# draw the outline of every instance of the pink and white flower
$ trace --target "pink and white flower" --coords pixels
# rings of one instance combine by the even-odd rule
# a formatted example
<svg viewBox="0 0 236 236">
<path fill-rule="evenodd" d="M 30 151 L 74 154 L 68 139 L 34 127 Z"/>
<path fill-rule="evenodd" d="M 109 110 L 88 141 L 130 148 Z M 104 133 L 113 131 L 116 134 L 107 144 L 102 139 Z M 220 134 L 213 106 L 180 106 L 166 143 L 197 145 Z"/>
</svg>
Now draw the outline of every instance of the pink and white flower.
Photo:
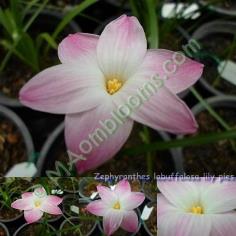
<svg viewBox="0 0 236 236">
<path fill-rule="evenodd" d="M 157 198 L 157 217 L 158 235 L 163 236 L 230 236 L 235 235 L 236 229 L 236 182 L 228 182 L 220 183 L 219 179 L 214 182 L 205 182 L 202 177 L 202 182 L 176 182 L 162 181 L 158 182 L 158 187 L 161 192 Z"/>
<path fill-rule="evenodd" d="M 62 198 L 55 196 L 51 195 L 47 195 L 47 194 L 44 188 L 40 188 L 36 188 L 33 192 L 26 192 L 22 194 L 22 199 L 19 199 L 15 201 L 11 204 L 11 207 L 16 209 L 23 210 L 24 212 L 24 217 L 27 222 L 28 223 L 32 223 L 37 221 L 40 220 L 43 215 L 44 212 L 50 214 L 54 215 L 58 215 L 62 214 L 62 213 L 61 209 L 57 206 L 62 202 Z"/>
<path fill-rule="evenodd" d="M 166 71 L 162 65 L 166 62 L 171 62 L 175 54 L 171 51 L 162 49 L 147 50 L 147 43 L 144 31 L 137 18 L 123 15 L 107 25 L 100 36 L 81 33 L 70 35 L 61 42 L 58 49 L 58 55 L 62 64 L 51 67 L 38 74 L 25 85 L 20 92 L 20 101 L 25 105 L 34 109 L 51 113 L 66 114 L 65 123 L 65 138 L 68 150 L 73 153 L 79 155 L 85 153 L 81 153 L 80 143 L 88 138 L 96 129 L 101 128 L 100 122 L 112 118 L 112 112 L 117 110 L 119 106 L 124 105 L 130 96 L 134 94 L 156 74 L 165 79 Z M 190 59 L 186 58 L 182 65 L 178 67 L 177 71 L 169 76 L 169 78 L 160 89 L 137 109 L 132 112 L 109 138 L 95 146 L 85 154 L 86 160 L 78 160 L 77 167 L 79 173 L 94 169 L 110 159 L 117 153 L 130 135 L 134 120 L 157 130 L 162 130 L 175 133 L 192 133 L 196 131 L 197 127 L 195 119 L 186 104 L 176 95 L 193 85 L 201 76 L 203 69 L 203 65 Z M 172 63 L 167 63 L 169 67 L 173 67 Z"/>
<path fill-rule="evenodd" d="M 136 232 L 138 228 L 138 217 L 134 209 L 141 205 L 145 198 L 144 194 L 140 192 L 131 192 L 131 188 L 129 182 L 126 180 L 121 180 L 116 186 L 114 190 L 104 186 L 97 186 L 97 190 L 102 200 L 97 200 L 92 202 L 88 204 L 87 209 L 92 214 L 99 216 L 103 216 L 103 228 L 106 235 L 109 236 L 112 234 L 120 227 L 126 231 L 131 232 Z"/>
</svg>

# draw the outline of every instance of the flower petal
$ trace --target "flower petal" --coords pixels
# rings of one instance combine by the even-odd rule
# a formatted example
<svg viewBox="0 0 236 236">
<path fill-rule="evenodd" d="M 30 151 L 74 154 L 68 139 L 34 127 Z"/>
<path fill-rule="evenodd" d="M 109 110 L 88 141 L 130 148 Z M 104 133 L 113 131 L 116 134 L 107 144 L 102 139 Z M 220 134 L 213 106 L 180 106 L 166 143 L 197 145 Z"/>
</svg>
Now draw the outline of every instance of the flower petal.
<svg viewBox="0 0 236 236">
<path fill-rule="evenodd" d="M 33 197 L 33 193 L 31 192 L 26 192 L 21 195 L 23 199 L 24 198 Z"/>
<path fill-rule="evenodd" d="M 33 210 L 24 211 L 24 217 L 27 222 L 28 223 L 32 223 L 36 222 L 41 219 L 42 215 L 43 217 L 43 212 L 38 209 L 31 209 Z"/>
<path fill-rule="evenodd" d="M 203 70 L 204 65 L 201 64 L 184 56 L 179 56 L 183 54 L 178 54 L 175 52 L 163 49 L 153 49 L 148 51 L 142 65 L 137 73 L 142 74 L 142 72 L 146 76 L 150 77 L 156 74 L 158 74 L 161 78 L 165 79 L 165 76 L 168 76 L 168 78 L 165 82 L 165 86 L 171 91 L 176 94 L 181 92 L 192 86 L 201 77 Z M 174 60 L 174 58 L 177 58 L 177 64 Z M 175 70 L 175 74 L 171 72 Z M 179 61 L 182 63 L 178 65 Z"/>
<path fill-rule="evenodd" d="M 120 202 L 121 200 L 121 204 L 125 209 L 126 210 L 132 210 L 138 207 L 142 204 L 145 199 L 145 195 L 143 193 L 139 192 L 132 192 L 129 194 L 124 194 L 122 198 L 121 196 Z"/>
<path fill-rule="evenodd" d="M 79 63 L 83 63 L 83 59 L 84 60 L 89 57 L 92 59 L 92 55 L 95 59 L 96 57 L 96 49 L 99 37 L 99 36 L 91 34 L 79 33 L 75 33 L 77 34 L 72 34 L 67 37 L 59 44 L 58 49 L 58 54 L 59 58 L 62 63 L 75 63 L 73 62 Z"/>
<path fill-rule="evenodd" d="M 62 64 L 62 65 L 53 66 L 41 72 L 31 79 L 20 91 L 20 102 L 31 108 L 42 111 L 61 114 L 70 113 L 75 113 L 91 109 L 100 104 L 104 97 L 107 95 L 104 89 L 103 75 L 96 66 L 87 66 L 84 64 L 80 66 L 74 67 Z"/>
<path fill-rule="evenodd" d="M 118 196 L 116 195 L 114 191 L 113 192 L 110 188 L 103 186 L 97 186 L 97 188 L 99 195 L 101 198 L 104 204 L 105 204 L 110 207 L 112 207 L 114 203 L 118 200 Z"/>
<path fill-rule="evenodd" d="M 106 206 L 102 200 L 96 200 L 94 201 L 89 203 L 86 208 L 89 212 L 95 215 L 99 216 L 103 216 L 105 215 L 107 211 L 107 207 Z"/>
<path fill-rule="evenodd" d="M 129 193 L 131 192 L 131 188 L 129 183 L 128 181 L 124 179 L 124 180 L 119 181 L 116 186 L 114 192 L 115 190 L 115 193 L 121 196 L 124 194 Z"/>
<path fill-rule="evenodd" d="M 103 226 L 105 234 L 108 236 L 112 235 L 120 226 L 123 218 L 123 214 L 119 211 L 114 211 L 112 210 L 106 214 L 103 219 Z"/>
<path fill-rule="evenodd" d="M 176 207 L 169 201 L 167 199 L 163 194 L 157 194 L 157 217 L 158 219 L 165 214 L 172 213 L 178 214 L 178 212 L 182 212 L 182 209 L 179 209 Z"/>
<path fill-rule="evenodd" d="M 118 124 L 116 120 L 112 117 L 111 113 L 114 107 L 109 99 L 101 105 L 95 109 L 83 113 L 72 115 L 67 115 L 65 123 L 65 137 L 68 150 L 71 152 L 78 155 L 82 155 L 86 160 L 77 160 L 77 169 L 80 174 L 84 172 L 95 168 L 101 165 L 113 157 L 120 149 L 127 139 L 131 131 L 133 125 L 133 121 L 129 119 L 124 120 L 124 123 Z M 113 123 L 112 128 L 111 127 L 111 123 Z M 110 120 L 108 123 L 108 118 Z"/>
<path fill-rule="evenodd" d="M 46 200 L 49 204 L 56 205 L 56 206 L 60 204 L 63 200 L 63 199 L 57 196 L 56 196 L 51 195 L 47 196 Z"/>
<path fill-rule="evenodd" d="M 223 213 L 226 212 L 236 209 L 236 184 L 233 180 L 233 182 L 222 182 L 224 183 L 218 182 L 214 182 L 209 186 L 205 190 L 202 195 L 202 200 L 204 205 L 205 211 L 209 214 Z M 214 201 L 211 200 L 214 199 Z"/>
<path fill-rule="evenodd" d="M 176 207 L 183 211 L 188 211 L 190 207 L 194 206 L 199 200 L 199 196 L 200 194 L 194 182 L 187 181 L 183 182 L 175 181 L 157 181 L 157 186 L 160 191 L 165 197 L 171 203 Z"/>
<path fill-rule="evenodd" d="M 16 209 L 23 210 L 29 210 L 33 208 L 33 205 L 31 199 L 27 198 L 23 198 L 25 199 L 19 199 L 15 201 L 11 204 L 11 207 Z"/>
<path fill-rule="evenodd" d="M 197 235 L 205 236 L 209 236 L 211 229 L 211 217 L 207 215 L 196 215 L 188 213 L 182 213 L 170 203 L 167 199 L 160 195 L 158 196 L 157 203 L 157 220 L 158 234 L 164 236 L 199 236 Z"/>
<path fill-rule="evenodd" d="M 100 67 L 106 76 L 121 76 L 125 80 L 129 78 L 137 69 L 140 64 L 141 64 L 146 52 L 147 45 L 146 41 L 145 34 L 142 27 L 138 21 L 136 17 L 129 17 L 123 14 L 122 16 L 108 24 L 105 28 L 100 37 L 98 42 L 97 49 L 97 55 Z"/>
<path fill-rule="evenodd" d="M 123 219 L 121 225 L 121 229 L 122 227 L 125 231 L 132 232 L 136 232 L 138 229 L 138 217 L 136 213 L 134 212 L 136 211 L 128 211 L 128 213 L 127 211 L 123 217 Z"/>
<path fill-rule="evenodd" d="M 146 99 L 148 96 L 148 101 L 146 101 L 140 97 L 141 101 L 141 104 L 138 109 L 134 110 L 131 114 L 131 118 L 138 122 L 146 125 L 154 129 L 159 130 L 167 131 L 173 133 L 181 133 L 183 134 L 188 133 L 192 133 L 196 132 L 198 126 L 194 117 L 192 113 L 185 103 L 168 89 L 164 86 L 156 89 L 156 91 L 150 92 L 146 91 L 149 95 L 146 94 Z M 132 94 L 133 90 L 132 92 L 127 94 Z"/>
<path fill-rule="evenodd" d="M 40 210 L 47 213 L 55 215 L 61 215 L 62 213 L 61 209 L 57 206 L 53 205 L 49 203 L 45 200 L 44 202 L 43 200 L 42 206 L 41 204 Z"/>
<path fill-rule="evenodd" d="M 230 236 L 235 235 L 236 229 L 236 213 L 235 211 L 233 212 L 226 213 L 224 214 L 214 215 L 214 217 L 212 217 L 212 229 L 211 236 Z"/>
</svg>

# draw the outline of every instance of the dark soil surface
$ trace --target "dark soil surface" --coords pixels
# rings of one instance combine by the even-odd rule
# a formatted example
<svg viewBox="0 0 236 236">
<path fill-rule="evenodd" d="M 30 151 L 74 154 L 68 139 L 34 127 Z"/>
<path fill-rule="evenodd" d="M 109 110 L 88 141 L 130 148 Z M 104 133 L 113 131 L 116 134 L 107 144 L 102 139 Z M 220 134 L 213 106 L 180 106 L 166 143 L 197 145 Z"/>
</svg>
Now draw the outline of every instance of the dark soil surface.
<svg viewBox="0 0 236 236">
<path fill-rule="evenodd" d="M 33 76 L 33 72 L 31 71 L 29 67 L 20 62 L 16 59 L 11 61 L 7 65 L 4 70 L 5 71 L 0 74 L 0 92 L 1 92 L 8 97 L 13 98 L 18 98 L 20 89 L 21 89 L 26 82 Z"/>
<path fill-rule="evenodd" d="M 10 121 L 0 116 L 0 176 L 2 176 L 14 165 L 20 162 L 27 160 L 26 148 L 23 137 L 22 136 L 15 125 Z"/>
<path fill-rule="evenodd" d="M 217 57 L 221 60 L 231 60 L 235 62 L 236 62 L 236 42 L 234 39 L 233 35 L 227 34 L 221 33 L 223 34 L 212 34 L 208 36 L 200 41 L 203 47 L 204 51 L 208 54 L 213 55 Z M 222 78 L 219 74 L 217 70 L 217 64 L 215 60 L 209 56 L 202 61 L 205 65 L 204 74 L 203 72 L 203 77 L 216 89 L 230 95 L 236 95 L 236 86 Z M 232 42 L 234 42 L 234 46 L 232 49 Z"/>
<path fill-rule="evenodd" d="M 52 233 L 55 232 L 50 228 L 49 227 L 42 224 L 30 224 L 26 226 L 25 226 L 18 234 L 17 236 L 45 236 L 56 235 Z"/>
<path fill-rule="evenodd" d="M 198 174 L 202 176 L 205 173 L 209 173 L 219 175 L 224 173 L 229 174 L 236 174 L 236 154 L 235 147 L 236 143 L 232 141 L 228 140 L 222 140 L 215 143 L 202 146 L 194 147 L 187 147 L 183 149 L 184 161 L 184 165 L 186 173 L 191 174 Z M 219 124 L 208 112 L 204 111 L 197 115 L 197 121 L 199 125 L 199 129 L 198 134 L 204 134 L 223 130 Z M 236 110 L 231 108 L 218 108 L 216 110 L 221 117 L 233 128 L 236 128 Z"/>
<path fill-rule="evenodd" d="M 86 181 L 86 183 L 84 187 L 83 188 L 81 183 L 81 187 L 80 191 L 84 196 L 89 198 L 92 194 L 92 193 L 97 192 L 97 186 L 103 184 L 101 185 L 106 185 L 107 187 L 107 184 L 106 183 L 102 183 L 92 178 L 90 179 L 83 178 L 83 181 Z"/>
<path fill-rule="evenodd" d="M 63 178 L 59 178 L 57 181 L 58 185 L 62 188 L 63 191 L 73 192 L 77 192 L 79 189 L 79 178 L 77 177 L 65 177 Z"/>
<path fill-rule="evenodd" d="M 81 223 L 80 224 L 80 229 L 82 233 L 82 235 L 87 235 L 87 233 L 89 233 L 92 229 L 94 227 L 95 221 L 94 219 L 96 219 L 95 217 L 93 220 L 88 218 L 94 217 L 94 215 L 90 214 L 86 209 L 87 204 L 81 203 L 80 204 L 80 213 L 79 218 Z"/>
<path fill-rule="evenodd" d="M 0 203 L 0 210 L 1 208 L 0 217 L 0 221 L 1 219 L 5 220 L 9 220 L 13 219 L 17 217 L 21 214 L 19 210 L 14 209 L 10 207 L 9 208 L 5 207 L 3 207 Z"/>
<path fill-rule="evenodd" d="M 157 196 L 157 186 L 155 181 L 151 181 L 149 182 L 144 182 L 143 187 L 143 191 L 147 197 L 148 197 L 154 201 L 156 200 Z"/>
</svg>

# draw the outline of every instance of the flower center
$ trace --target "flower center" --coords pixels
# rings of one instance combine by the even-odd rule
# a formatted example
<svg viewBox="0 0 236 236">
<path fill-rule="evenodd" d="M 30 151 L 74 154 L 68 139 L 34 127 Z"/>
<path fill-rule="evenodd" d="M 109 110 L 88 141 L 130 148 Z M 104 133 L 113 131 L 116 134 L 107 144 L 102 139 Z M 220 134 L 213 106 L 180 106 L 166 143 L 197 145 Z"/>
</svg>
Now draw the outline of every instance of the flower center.
<svg viewBox="0 0 236 236">
<path fill-rule="evenodd" d="M 41 206 L 41 201 L 40 200 L 36 200 L 34 203 L 35 207 L 37 208 Z"/>
<path fill-rule="evenodd" d="M 108 93 L 112 95 L 113 94 L 117 92 L 123 85 L 123 82 L 121 80 L 114 78 L 112 79 L 108 79 L 106 83 L 106 88 Z"/>
<path fill-rule="evenodd" d="M 192 207 L 190 211 L 192 212 L 190 213 L 197 214 L 204 214 L 204 211 L 202 207 L 200 206 L 196 206 Z"/>
<path fill-rule="evenodd" d="M 118 201 L 114 204 L 113 209 L 120 210 L 121 208 L 120 203 Z"/>
</svg>

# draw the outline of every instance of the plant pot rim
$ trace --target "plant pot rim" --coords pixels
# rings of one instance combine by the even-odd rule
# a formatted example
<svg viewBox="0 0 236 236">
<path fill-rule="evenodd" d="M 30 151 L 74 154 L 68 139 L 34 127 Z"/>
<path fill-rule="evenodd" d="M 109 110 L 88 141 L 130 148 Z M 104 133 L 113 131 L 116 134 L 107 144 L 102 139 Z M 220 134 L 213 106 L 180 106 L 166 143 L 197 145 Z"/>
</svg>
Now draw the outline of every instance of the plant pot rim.
<svg viewBox="0 0 236 236">
<path fill-rule="evenodd" d="M 139 222 L 138 221 L 138 225 L 137 232 L 132 233 L 130 236 L 135 236 L 140 230 L 142 225 L 142 221 L 140 217 L 141 216 L 141 212 L 140 212 L 139 208 L 137 208 L 133 210 L 137 213 Z M 101 221 L 99 219 L 98 223 L 98 227 L 100 232 L 104 233 Z M 129 232 L 127 231 L 123 230 L 126 232 Z M 117 229 L 118 230 L 120 227 Z"/>
<path fill-rule="evenodd" d="M 229 107 L 235 107 L 236 109 L 236 96 L 228 96 L 224 95 L 226 96 L 214 96 L 207 99 L 206 100 L 207 103 L 213 107 L 218 107 L 225 106 L 225 104 L 228 104 Z M 191 110 L 194 115 L 195 116 L 201 112 L 205 110 L 206 110 L 203 105 L 200 102 L 193 106 Z M 180 147 L 178 149 L 180 155 L 178 161 L 180 166 L 182 166 L 183 171 L 184 169 L 184 162 L 183 149 L 184 148 Z M 176 138 L 178 139 L 182 139 L 184 136 L 185 135 L 180 135 Z"/>
<path fill-rule="evenodd" d="M 59 136 L 64 130 L 65 124 L 64 126 L 64 122 L 63 122 L 57 126 L 52 132 L 46 140 L 40 152 L 40 154 L 36 164 L 37 168 L 37 172 L 35 176 L 39 177 L 42 176 L 42 175 L 44 164 L 46 161 L 47 156 L 50 150 L 53 145 L 53 144 Z M 61 175 L 60 177 L 62 177 Z"/>
<path fill-rule="evenodd" d="M 5 230 L 6 234 L 6 236 L 10 236 L 9 231 L 5 224 L 1 222 L 0 221 L 0 226 Z"/>
<path fill-rule="evenodd" d="M 18 236 L 18 234 L 21 230 L 27 226 L 35 224 L 42 224 L 39 222 L 35 222 L 33 223 L 29 224 L 31 223 L 26 223 L 22 225 L 14 232 L 13 236 Z M 53 231 L 57 231 L 56 230 L 52 225 L 48 224 L 48 225 Z M 58 236 L 57 232 L 55 235 Z"/>
<path fill-rule="evenodd" d="M 25 144 L 26 152 L 28 153 L 26 153 L 28 160 L 31 158 L 34 153 L 34 146 L 31 135 L 28 129 L 22 119 L 14 112 L 8 108 L 4 107 L 5 106 L 0 105 L 0 116 L 6 117 L 8 119 L 14 124 L 21 134 Z M 13 176 L 16 177 L 18 176 Z"/>
<path fill-rule="evenodd" d="M 210 35 L 214 33 L 226 33 L 234 35 L 234 33 L 236 30 L 236 22 L 225 20 L 215 20 L 213 21 L 212 21 L 205 23 L 195 30 L 193 34 L 192 35 L 192 39 L 198 40 L 208 35 Z M 203 77 L 201 77 L 199 81 L 204 88 L 206 89 L 214 95 L 228 95 L 228 94 L 219 90 L 215 88 Z"/>
<path fill-rule="evenodd" d="M 79 196 L 78 195 L 68 194 L 64 196 L 63 199 L 67 199 L 66 198 L 78 196 L 78 199 L 79 203 L 83 203 L 81 204 L 86 203 L 84 204 L 91 202 L 87 200 L 89 199 L 79 198 Z M 98 224 L 98 221 L 95 221 L 94 224 L 93 228 L 92 228 L 88 234 L 84 236 L 88 236 L 91 235 L 91 234 L 95 229 Z M 61 223 L 60 227 L 60 231 L 66 222 L 66 220 L 65 220 Z M 74 217 L 71 216 L 70 215 L 69 219 L 76 219 L 79 217 L 73 216 Z M 58 234 L 61 236 L 61 233 Z M 64 211 L 64 208 L 63 209 Z"/>
<path fill-rule="evenodd" d="M 232 16 L 236 16 L 236 10 L 228 10 L 224 8 L 223 7 L 210 5 L 210 4 L 203 0 L 200 0 L 199 2 L 202 6 L 207 7 L 211 10 L 224 15 Z"/>
<path fill-rule="evenodd" d="M 18 98 L 13 98 L 9 97 L 3 93 L 1 91 L 0 94 L 0 103 L 1 105 L 5 105 L 11 107 L 24 107 L 24 105 L 20 102 Z M 58 20 L 62 19 L 64 15 L 62 12 L 58 11 L 53 11 L 46 9 L 45 9 L 40 12 L 40 15 L 47 15 L 52 16 L 58 19 Z M 81 29 L 77 23 L 73 20 L 71 21 L 70 21 L 66 27 L 70 27 L 74 32 L 74 33 L 81 32 Z"/>
<path fill-rule="evenodd" d="M 21 213 L 19 210 L 19 214 L 15 217 L 11 219 L 0 219 L 0 223 L 9 223 L 19 220 L 22 216 L 23 218 L 23 210 Z"/>
<path fill-rule="evenodd" d="M 88 234 L 84 235 L 85 236 L 90 236 L 97 226 L 98 222 L 96 221 L 95 220 L 94 225 L 93 227 Z M 61 223 L 59 230 L 60 229 L 61 231 L 63 227 L 66 222 L 67 222 L 66 219 Z M 78 219 L 78 217 L 70 217 L 67 219 L 71 220 Z M 59 233 L 59 236 L 61 236 L 61 233 Z"/>
</svg>

